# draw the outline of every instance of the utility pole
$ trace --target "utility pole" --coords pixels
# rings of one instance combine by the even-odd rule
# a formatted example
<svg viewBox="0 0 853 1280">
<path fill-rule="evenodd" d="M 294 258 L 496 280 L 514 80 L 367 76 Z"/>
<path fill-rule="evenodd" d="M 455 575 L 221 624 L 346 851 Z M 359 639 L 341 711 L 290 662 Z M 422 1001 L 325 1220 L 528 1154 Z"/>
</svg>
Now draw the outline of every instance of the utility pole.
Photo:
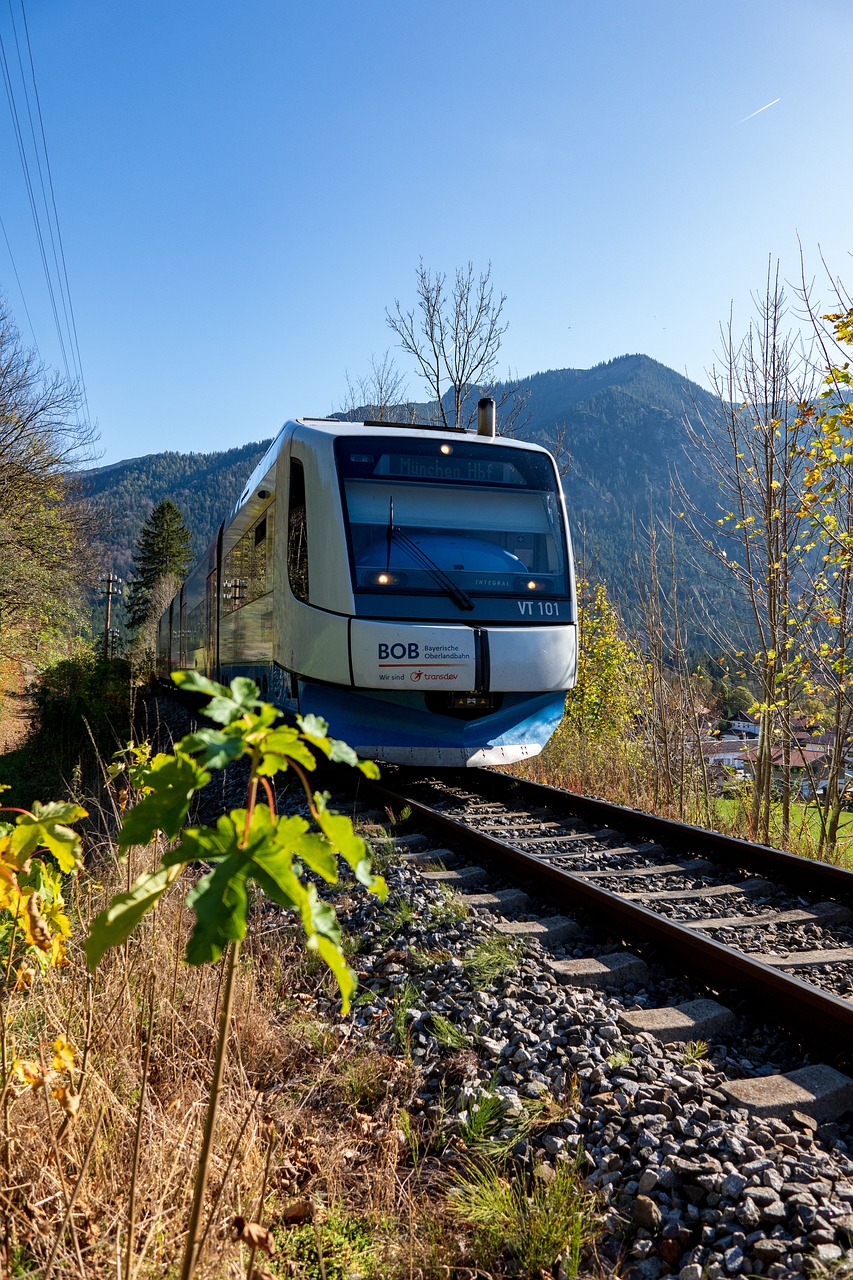
<svg viewBox="0 0 853 1280">
<path fill-rule="evenodd" d="M 103 656 L 105 660 L 111 658 L 111 607 L 112 597 L 121 593 L 123 582 L 122 578 L 110 572 L 99 578 L 106 601 L 103 648 Z"/>
</svg>

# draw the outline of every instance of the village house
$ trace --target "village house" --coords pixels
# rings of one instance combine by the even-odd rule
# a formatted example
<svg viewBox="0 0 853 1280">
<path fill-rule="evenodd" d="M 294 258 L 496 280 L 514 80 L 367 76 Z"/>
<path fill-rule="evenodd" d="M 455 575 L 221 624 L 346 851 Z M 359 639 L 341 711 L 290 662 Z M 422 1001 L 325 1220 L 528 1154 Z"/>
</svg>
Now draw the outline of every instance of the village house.
<svg viewBox="0 0 853 1280">
<path fill-rule="evenodd" d="M 830 758 L 829 747 L 817 745 L 792 745 L 789 749 L 789 763 L 792 794 L 804 800 L 813 799 L 820 791 L 821 784 L 825 782 Z M 783 746 L 773 746 L 771 753 L 772 786 L 776 791 L 781 790 L 784 776 L 785 756 Z M 743 751 L 743 766 L 753 774 L 758 750 L 753 747 Z"/>
</svg>

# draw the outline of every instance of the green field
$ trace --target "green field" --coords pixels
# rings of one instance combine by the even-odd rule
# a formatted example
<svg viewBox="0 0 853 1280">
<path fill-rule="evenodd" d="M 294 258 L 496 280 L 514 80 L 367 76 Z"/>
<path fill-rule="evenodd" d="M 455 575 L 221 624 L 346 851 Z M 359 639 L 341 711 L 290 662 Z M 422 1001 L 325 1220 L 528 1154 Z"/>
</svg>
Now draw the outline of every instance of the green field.
<svg viewBox="0 0 853 1280">
<path fill-rule="evenodd" d="M 820 830 L 819 809 L 814 805 L 791 803 L 791 834 L 789 845 L 792 851 L 808 857 L 816 857 Z M 716 824 L 720 830 L 734 834 L 746 829 L 746 800 L 739 797 L 718 797 L 713 801 L 718 820 Z M 853 868 L 853 813 L 847 811 L 841 815 L 837 853 L 834 861 L 843 866 Z M 771 843 L 781 847 L 781 806 L 775 806 L 771 834 Z"/>
</svg>

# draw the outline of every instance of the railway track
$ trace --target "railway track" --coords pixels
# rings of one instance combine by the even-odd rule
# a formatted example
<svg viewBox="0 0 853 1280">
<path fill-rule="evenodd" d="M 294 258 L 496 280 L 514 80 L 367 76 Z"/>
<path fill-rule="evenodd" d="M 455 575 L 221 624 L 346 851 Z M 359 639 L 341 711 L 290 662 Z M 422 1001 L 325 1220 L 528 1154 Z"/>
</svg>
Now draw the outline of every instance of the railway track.
<svg viewBox="0 0 853 1280">
<path fill-rule="evenodd" d="M 509 921 L 511 932 L 583 942 L 581 917 L 632 946 L 651 947 L 670 964 L 678 965 L 708 990 L 738 992 L 804 1043 L 830 1053 L 834 1060 L 853 1064 L 853 1004 L 844 992 L 853 992 L 853 873 L 776 850 L 487 771 L 473 771 L 432 779 L 386 770 L 382 784 L 369 784 L 370 800 L 397 813 L 407 806 L 418 829 L 429 829 L 459 854 L 533 893 L 553 907 L 557 923 L 549 929 L 549 919 Z M 611 988 L 635 980 L 643 965 L 641 957 L 612 949 L 605 956 L 579 954 L 553 962 L 555 973 L 568 983 Z M 719 1006 L 708 1000 L 635 1020 L 637 1028 L 678 1033 L 682 1039 L 707 1037 L 720 1024 Z M 503 901 L 518 916 L 520 899 L 498 895 L 490 905 L 499 910 Z M 448 872 L 448 884 L 466 885 L 465 873 Z"/>
<path fill-rule="evenodd" d="M 314 775 L 340 811 L 351 810 L 388 860 L 389 901 L 382 904 L 343 892 L 338 915 L 352 940 L 361 993 L 351 1017 L 351 1034 L 391 1055 L 404 1051 L 416 1083 L 409 1110 L 421 1156 L 439 1174 L 482 1142 L 495 1144 L 528 1177 L 549 1179 L 564 1159 L 579 1161 L 602 1206 L 600 1257 L 630 1280 L 722 1280 L 731 1275 L 802 1276 L 812 1267 L 853 1267 L 853 1091 L 850 1017 L 844 948 L 853 945 L 849 903 L 853 878 L 845 872 L 490 772 L 468 771 L 433 779 L 386 767 L 380 785 L 361 783 L 353 804 L 351 769 Z M 498 977 L 483 977 L 475 966 L 498 932 L 533 945 L 507 948 Z M 217 803 L 240 804 L 246 785 L 237 766 Z M 749 990 L 757 1018 L 743 1005 L 748 972 L 769 984 Z M 492 1115 L 495 1133 L 472 1140 L 472 1125 Z M 392 852 L 385 811 L 394 811 Z M 461 913 L 444 889 L 468 905 Z M 824 964 L 814 964 L 807 953 L 820 950 Z"/>
</svg>

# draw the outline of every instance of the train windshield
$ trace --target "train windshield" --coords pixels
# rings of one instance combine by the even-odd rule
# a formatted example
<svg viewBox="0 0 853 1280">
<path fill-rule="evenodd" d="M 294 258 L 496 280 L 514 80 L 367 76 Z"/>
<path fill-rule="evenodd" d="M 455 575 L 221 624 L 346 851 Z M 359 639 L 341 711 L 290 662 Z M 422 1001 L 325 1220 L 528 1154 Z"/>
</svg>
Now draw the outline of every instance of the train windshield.
<svg viewBox="0 0 853 1280">
<path fill-rule="evenodd" d="M 457 438 L 455 439 L 337 439 L 336 450 L 349 530 L 355 590 L 374 593 L 432 594 L 448 596 L 461 611 L 471 608 L 475 596 L 564 597 L 568 595 L 567 557 L 555 469 L 548 455 Z"/>
</svg>

